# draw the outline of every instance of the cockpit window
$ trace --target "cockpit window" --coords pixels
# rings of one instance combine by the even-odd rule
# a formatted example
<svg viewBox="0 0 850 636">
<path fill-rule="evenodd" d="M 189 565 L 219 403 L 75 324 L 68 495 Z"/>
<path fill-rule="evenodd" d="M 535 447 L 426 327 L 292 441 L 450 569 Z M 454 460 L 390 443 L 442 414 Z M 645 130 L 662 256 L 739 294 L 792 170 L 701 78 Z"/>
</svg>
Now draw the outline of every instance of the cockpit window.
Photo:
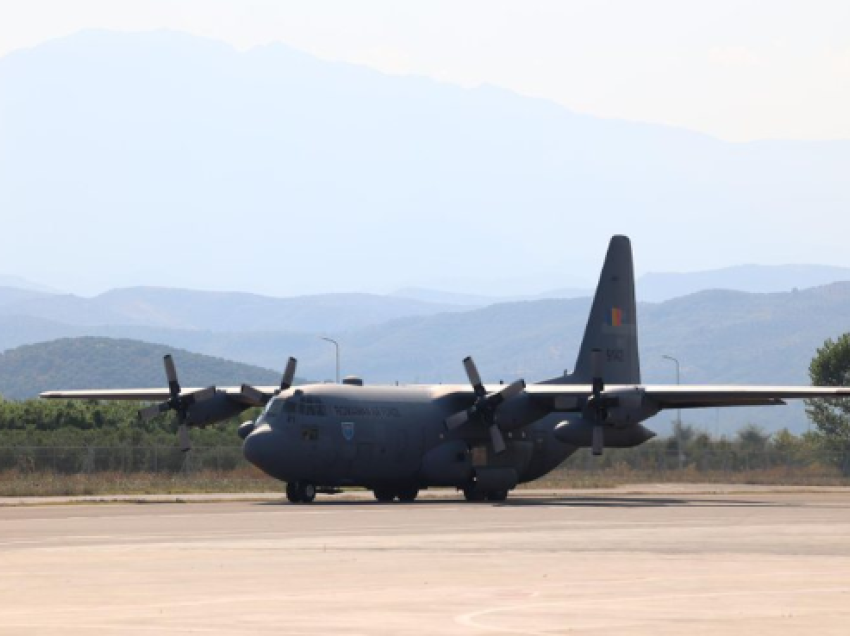
<svg viewBox="0 0 850 636">
<path fill-rule="evenodd" d="M 284 399 L 272 399 L 267 406 L 262 416 L 262 420 L 274 420 L 282 411 L 284 407 Z"/>
</svg>

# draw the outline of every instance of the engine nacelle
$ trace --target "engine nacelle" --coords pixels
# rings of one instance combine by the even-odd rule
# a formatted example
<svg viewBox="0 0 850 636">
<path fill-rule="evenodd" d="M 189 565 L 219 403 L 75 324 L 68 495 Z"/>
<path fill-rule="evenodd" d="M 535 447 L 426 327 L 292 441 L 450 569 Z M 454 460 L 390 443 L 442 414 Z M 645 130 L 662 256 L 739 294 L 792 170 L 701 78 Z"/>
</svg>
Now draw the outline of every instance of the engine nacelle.
<svg viewBox="0 0 850 636">
<path fill-rule="evenodd" d="M 640 424 L 634 425 L 622 427 L 610 426 L 604 426 L 604 442 L 606 447 L 619 448 L 629 448 L 637 446 L 656 436 L 654 432 Z M 553 435 L 562 443 L 578 447 L 591 447 L 594 423 L 583 418 L 579 418 L 569 421 L 563 421 L 554 428 Z"/>
<path fill-rule="evenodd" d="M 187 418 L 187 425 L 201 427 L 218 422 L 223 421 L 236 416 L 248 407 L 240 403 L 230 400 L 225 393 L 219 392 L 209 399 L 197 402 L 189 407 Z"/>
<path fill-rule="evenodd" d="M 651 399 L 646 398 L 645 391 L 638 387 L 607 389 L 600 396 L 605 409 L 605 424 L 619 428 L 632 427 L 657 414 L 660 409 Z M 586 419 L 592 419 L 587 412 L 585 412 Z M 589 403 L 587 408 L 591 408 Z"/>
<path fill-rule="evenodd" d="M 240 438 L 244 441 L 255 429 L 255 423 L 253 420 L 249 420 L 242 423 L 238 428 L 237 432 Z"/>
</svg>

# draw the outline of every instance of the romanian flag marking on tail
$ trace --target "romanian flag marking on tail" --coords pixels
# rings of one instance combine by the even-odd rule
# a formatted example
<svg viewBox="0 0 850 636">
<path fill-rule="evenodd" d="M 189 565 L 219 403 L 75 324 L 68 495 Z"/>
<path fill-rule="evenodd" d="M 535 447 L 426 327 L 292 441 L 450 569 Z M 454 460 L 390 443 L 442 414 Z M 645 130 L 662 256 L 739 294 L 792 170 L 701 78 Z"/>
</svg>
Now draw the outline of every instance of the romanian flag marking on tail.
<svg viewBox="0 0 850 636">
<path fill-rule="evenodd" d="M 618 327 L 622 326 L 623 322 L 623 310 L 619 308 L 613 307 L 610 312 L 609 319 L 609 325 L 614 327 Z"/>
</svg>

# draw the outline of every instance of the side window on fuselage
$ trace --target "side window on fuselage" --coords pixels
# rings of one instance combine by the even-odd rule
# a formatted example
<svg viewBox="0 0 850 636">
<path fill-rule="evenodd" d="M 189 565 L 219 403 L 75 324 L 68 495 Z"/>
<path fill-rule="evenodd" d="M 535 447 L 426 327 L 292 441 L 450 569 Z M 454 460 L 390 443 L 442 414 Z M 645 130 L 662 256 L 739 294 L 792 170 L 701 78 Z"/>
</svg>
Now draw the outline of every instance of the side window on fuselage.
<svg viewBox="0 0 850 636">
<path fill-rule="evenodd" d="M 327 410 L 320 397 L 302 396 L 299 399 L 291 398 L 287 400 L 285 409 L 287 414 L 291 416 L 298 415 L 309 417 L 321 417 L 323 418 L 327 416 Z"/>
</svg>

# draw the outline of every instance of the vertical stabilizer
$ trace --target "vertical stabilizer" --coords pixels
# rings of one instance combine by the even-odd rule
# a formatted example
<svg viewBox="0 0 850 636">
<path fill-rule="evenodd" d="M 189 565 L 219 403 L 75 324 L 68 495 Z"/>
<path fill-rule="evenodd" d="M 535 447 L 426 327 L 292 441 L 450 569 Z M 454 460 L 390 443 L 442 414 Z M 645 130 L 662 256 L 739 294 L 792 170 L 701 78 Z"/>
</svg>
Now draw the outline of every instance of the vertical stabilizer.
<svg viewBox="0 0 850 636">
<path fill-rule="evenodd" d="M 639 384 L 641 380 L 638 349 L 636 304 L 633 261 L 630 240 L 625 236 L 615 236 L 611 239 L 598 284 L 574 371 L 571 375 L 546 381 L 549 383 L 590 383 L 593 377 L 592 351 L 598 348 L 601 352 L 601 371 L 605 384 Z"/>
</svg>

